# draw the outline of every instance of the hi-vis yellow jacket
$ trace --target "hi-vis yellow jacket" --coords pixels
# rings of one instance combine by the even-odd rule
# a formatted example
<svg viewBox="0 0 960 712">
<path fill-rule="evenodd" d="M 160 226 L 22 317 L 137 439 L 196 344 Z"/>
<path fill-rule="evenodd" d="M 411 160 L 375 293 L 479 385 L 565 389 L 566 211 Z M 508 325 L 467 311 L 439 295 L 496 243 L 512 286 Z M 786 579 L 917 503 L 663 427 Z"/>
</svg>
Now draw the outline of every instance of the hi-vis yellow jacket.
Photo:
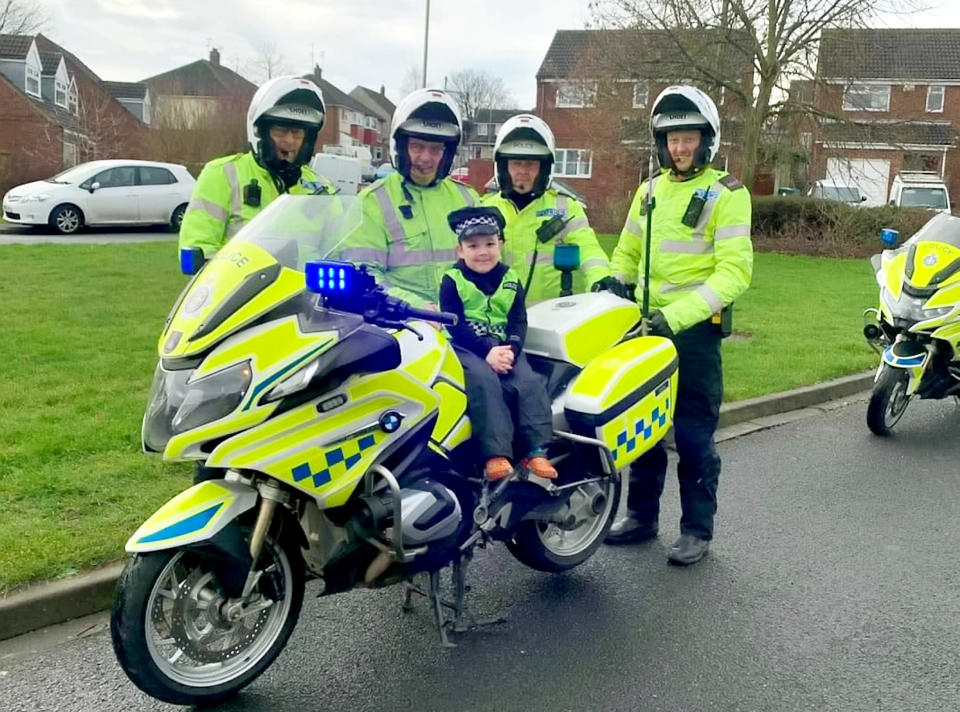
<svg viewBox="0 0 960 712">
<path fill-rule="evenodd" d="M 391 295 L 409 302 L 418 307 L 438 301 L 440 283 L 444 274 L 456 261 L 457 236 L 448 225 L 448 215 L 458 209 L 479 204 L 479 199 L 473 188 L 445 177 L 432 187 L 421 187 L 409 181 L 404 183 L 401 173 L 395 172 L 374 183 L 360 193 L 363 212 L 363 224 L 344 240 L 337 259 L 367 264 L 370 271 Z"/>
<path fill-rule="evenodd" d="M 687 181 L 673 181 L 666 170 L 652 179 L 655 205 L 652 215 L 650 278 L 650 308 L 660 310 L 673 332 L 679 332 L 704 320 L 734 301 L 749 285 L 752 274 L 753 254 L 750 232 L 752 215 L 750 193 L 739 181 L 728 173 L 709 167 Z M 612 259 L 613 275 L 625 282 L 638 284 L 637 299 L 642 299 L 646 221 L 643 207 L 650 182 L 644 182 L 637 190 Z M 705 201 L 694 227 L 685 226 L 682 221 L 694 195 Z"/>
<path fill-rule="evenodd" d="M 199 175 L 179 232 L 179 248 L 200 247 L 208 258 L 219 249 L 248 222 L 281 194 L 271 173 L 257 162 L 250 151 L 214 159 L 206 164 Z M 337 189 L 327 180 L 320 177 L 306 165 L 301 168 L 301 179 L 286 192 L 302 195 L 332 193 Z M 248 205 L 244 200 L 244 188 L 255 179 L 260 189 L 260 202 L 258 206 Z"/>
<path fill-rule="evenodd" d="M 503 260 L 516 271 L 525 288 L 532 268 L 534 273 L 525 300 L 528 305 L 560 296 L 562 272 L 553 267 L 553 254 L 555 245 L 565 243 L 579 245 L 581 268 L 574 273 L 574 292 L 582 292 L 598 281 L 610 275 L 610 267 L 607 257 L 588 222 L 584 209 L 577 200 L 550 187 L 544 193 L 521 210 L 507 197 L 498 192 L 483 196 L 483 205 L 499 208 L 505 219 Z M 557 236 L 545 243 L 538 243 L 536 229 L 557 214 L 571 219 Z"/>
</svg>

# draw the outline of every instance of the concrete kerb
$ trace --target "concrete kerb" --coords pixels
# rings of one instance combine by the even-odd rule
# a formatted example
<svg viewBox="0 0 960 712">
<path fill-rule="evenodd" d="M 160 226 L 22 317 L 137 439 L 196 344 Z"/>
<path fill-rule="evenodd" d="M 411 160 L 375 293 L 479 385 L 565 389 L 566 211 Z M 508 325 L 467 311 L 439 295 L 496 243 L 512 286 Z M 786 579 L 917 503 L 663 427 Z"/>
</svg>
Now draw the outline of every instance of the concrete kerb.
<svg viewBox="0 0 960 712">
<path fill-rule="evenodd" d="M 111 604 L 113 592 L 125 564 L 120 562 L 67 579 L 39 584 L 0 599 L 0 641 L 41 628 L 108 609 Z M 770 417 L 806 408 L 859 393 L 869 389 L 872 385 L 873 371 L 841 378 L 825 383 L 761 397 L 726 404 L 721 409 L 719 428 L 723 429 L 743 425 L 743 430 L 736 435 L 771 426 Z"/>
</svg>

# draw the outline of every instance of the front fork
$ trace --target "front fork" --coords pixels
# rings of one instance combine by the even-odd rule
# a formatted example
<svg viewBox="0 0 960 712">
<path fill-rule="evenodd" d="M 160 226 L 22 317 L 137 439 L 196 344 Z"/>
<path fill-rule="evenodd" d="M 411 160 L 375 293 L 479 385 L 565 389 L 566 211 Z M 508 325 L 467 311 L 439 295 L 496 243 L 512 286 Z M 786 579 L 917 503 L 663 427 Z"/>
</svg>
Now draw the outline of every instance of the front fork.
<svg viewBox="0 0 960 712">
<path fill-rule="evenodd" d="M 270 529 L 275 513 L 278 504 L 284 504 L 288 502 L 289 496 L 286 492 L 268 483 L 264 483 L 258 487 L 261 497 L 260 505 L 255 525 L 250 538 L 249 547 L 251 558 L 251 566 L 240 598 L 243 602 L 250 596 L 260 579 L 263 572 L 259 569 L 257 563 L 262 550 L 266 536 Z"/>
</svg>

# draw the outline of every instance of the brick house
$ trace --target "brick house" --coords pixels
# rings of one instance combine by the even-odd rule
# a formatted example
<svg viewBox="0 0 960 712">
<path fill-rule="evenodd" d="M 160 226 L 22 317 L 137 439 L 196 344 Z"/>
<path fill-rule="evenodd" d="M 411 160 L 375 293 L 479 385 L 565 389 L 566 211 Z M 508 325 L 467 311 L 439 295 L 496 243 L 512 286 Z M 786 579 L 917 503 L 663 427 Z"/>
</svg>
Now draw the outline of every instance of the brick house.
<svg viewBox="0 0 960 712">
<path fill-rule="evenodd" d="M 390 161 L 389 149 L 390 131 L 392 119 L 396 106 L 385 96 L 385 87 L 381 85 L 379 92 L 359 85 L 349 92 L 349 96 L 359 102 L 377 117 L 377 129 L 379 136 L 379 142 L 371 148 L 373 161 L 377 166 L 381 163 Z"/>
<path fill-rule="evenodd" d="M 16 184 L 49 177 L 79 162 L 102 158 L 124 157 L 135 158 L 141 155 L 145 124 L 124 108 L 107 90 L 103 81 L 77 57 L 41 34 L 32 35 L 0 35 L 0 194 Z"/>
<path fill-rule="evenodd" d="M 219 50 L 210 49 L 209 59 L 201 59 L 143 80 L 138 83 L 146 86 L 152 98 L 152 123 L 158 128 L 188 129 L 202 127 L 224 115 L 237 116 L 245 123 L 246 112 L 257 86 L 221 63 Z"/>
<path fill-rule="evenodd" d="M 725 92 L 688 78 L 696 73 L 664 32 L 632 30 L 557 30 L 537 74 L 537 97 L 535 113 L 548 122 L 558 141 L 554 175 L 586 198 L 592 223 L 599 231 L 618 231 L 641 176 L 646 174 L 650 144 L 648 124 L 651 101 L 669 84 L 681 82 L 699 84 L 715 99 L 722 116 L 721 145 L 715 164 L 735 172 L 739 169 L 738 143 L 744 107 L 725 99 Z M 743 54 L 701 44 L 705 50 L 722 52 L 729 67 L 724 75 L 749 88 L 752 82 L 752 66 Z"/>
<path fill-rule="evenodd" d="M 327 111 L 324 126 L 318 138 L 316 150 L 359 158 L 364 163 L 372 163 L 375 159 L 375 152 L 378 148 L 382 152 L 380 125 L 381 119 L 379 115 L 359 101 L 344 92 L 322 77 L 322 69 L 315 65 L 313 72 L 303 76 L 315 82 L 322 92 Z"/>
<path fill-rule="evenodd" d="M 960 152 L 956 146 L 960 123 L 960 29 L 867 29 L 859 30 L 824 30 L 821 39 L 813 104 L 819 119 L 812 149 L 810 178 L 836 177 L 855 181 L 868 198 L 866 205 L 885 205 L 893 177 L 902 170 L 937 172 L 945 180 L 953 203 L 960 201 Z"/>
</svg>

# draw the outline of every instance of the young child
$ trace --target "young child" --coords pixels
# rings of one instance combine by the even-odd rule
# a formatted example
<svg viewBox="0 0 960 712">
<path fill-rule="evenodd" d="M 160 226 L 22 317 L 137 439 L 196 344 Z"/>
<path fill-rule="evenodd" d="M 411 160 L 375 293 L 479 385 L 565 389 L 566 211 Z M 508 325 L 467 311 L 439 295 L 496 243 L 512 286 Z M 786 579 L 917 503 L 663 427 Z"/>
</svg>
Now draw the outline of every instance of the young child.
<svg viewBox="0 0 960 712">
<path fill-rule="evenodd" d="M 499 209 L 491 207 L 466 207 L 448 215 L 449 224 L 458 237 L 457 264 L 445 273 L 440 285 L 439 304 L 441 310 L 459 315 L 459 324 L 449 328 L 455 349 L 464 369 L 468 401 L 467 410 L 486 462 L 485 473 L 489 481 L 501 480 L 513 472 L 512 458 L 515 427 L 525 456 L 520 465 L 534 475 L 554 479 L 558 474 L 545 455 L 545 447 L 552 435 L 552 417 L 550 404 L 545 388 L 531 368 L 521 351 L 525 337 L 527 324 L 523 289 L 515 272 L 500 262 L 505 221 Z"/>
</svg>

